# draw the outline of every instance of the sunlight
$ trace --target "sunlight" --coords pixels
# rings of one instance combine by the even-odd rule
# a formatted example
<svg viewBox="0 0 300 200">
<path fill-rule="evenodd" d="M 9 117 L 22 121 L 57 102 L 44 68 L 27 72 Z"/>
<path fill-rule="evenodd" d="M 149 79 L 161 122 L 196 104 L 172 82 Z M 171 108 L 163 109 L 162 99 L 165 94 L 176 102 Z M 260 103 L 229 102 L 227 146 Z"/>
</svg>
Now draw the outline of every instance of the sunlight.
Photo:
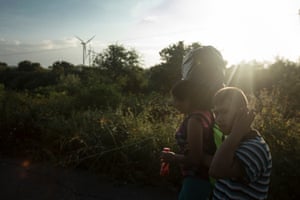
<svg viewBox="0 0 300 200">
<path fill-rule="evenodd" d="M 178 0 L 167 6 L 163 6 L 153 12 L 147 13 L 143 16 L 143 19 L 157 19 L 147 23 L 140 23 L 130 35 L 136 34 L 144 37 L 135 42 L 129 41 L 129 43 L 140 43 L 138 47 L 145 56 L 146 63 L 154 64 L 159 62 L 159 56 L 158 52 L 163 48 L 178 41 L 182 41 L 186 44 L 197 42 L 203 45 L 212 45 L 219 49 L 229 66 L 243 62 L 253 61 L 254 60 L 263 62 L 268 61 L 274 61 L 279 56 L 295 61 L 299 59 L 300 29 L 300 17 L 298 14 L 300 6 L 300 1 L 294 0 L 289 1 L 281 0 L 266 0 L 262 1 L 258 0 L 247 1 L 231 0 L 226 1 L 218 0 L 203 1 L 201 0 L 190 0 L 182 1 Z M 148 32 L 149 37 L 146 37 L 145 31 Z M 149 35 L 153 30 L 155 34 Z M 153 51 L 149 51 L 150 47 Z"/>
<path fill-rule="evenodd" d="M 229 3 L 222 6 L 226 13 L 220 11 L 221 16 L 217 17 L 222 20 L 222 32 L 217 30 L 215 32 L 221 32 L 219 39 L 220 46 L 224 46 L 226 52 L 224 56 L 233 62 L 239 62 L 246 60 L 256 59 L 261 60 L 271 59 L 276 56 L 278 47 L 282 45 L 282 38 L 286 33 L 281 29 L 278 30 L 278 26 L 289 20 L 286 19 L 287 15 L 283 5 L 268 1 L 257 1 L 248 2 L 234 1 Z M 235 10 L 232 5 L 234 5 L 240 10 Z M 281 15 L 277 14 L 281 12 Z"/>
<path fill-rule="evenodd" d="M 194 14 L 190 14 L 190 18 L 187 24 L 194 24 L 200 29 L 196 34 L 186 33 L 185 36 L 194 41 L 199 41 L 204 43 L 213 45 L 220 49 L 225 59 L 231 64 L 235 64 L 244 61 L 258 60 L 259 61 L 274 60 L 277 55 L 284 55 L 289 58 L 296 60 L 300 53 L 295 53 L 295 49 L 299 49 L 298 45 L 300 42 L 300 26 L 297 5 L 282 0 L 274 1 L 269 0 L 263 1 L 258 0 L 246 1 L 231 0 L 227 1 L 213 0 L 206 5 L 205 18 L 201 12 L 195 12 L 201 5 L 200 1 L 194 4 L 195 7 L 187 6 Z"/>
<path fill-rule="evenodd" d="M 187 32 L 184 38 L 189 38 L 190 42 L 197 41 L 205 45 L 212 45 L 221 51 L 224 58 L 228 63 L 227 67 L 243 62 L 247 62 L 255 60 L 259 62 L 271 61 L 275 60 L 277 56 L 283 55 L 291 59 L 295 59 L 300 56 L 299 52 L 295 53 L 295 49 L 299 49 L 300 39 L 300 25 L 297 21 L 299 17 L 298 14 L 298 7 L 289 2 L 281 0 L 274 1 L 268 0 L 264 1 L 256 0 L 248 1 L 230 0 L 226 1 L 212 0 L 205 5 L 207 9 L 204 18 L 201 12 L 195 12 L 196 9 L 190 6 L 185 8 L 191 9 L 194 13 L 192 17 L 188 22 L 189 25 L 194 24 L 199 28 L 196 34 Z M 253 70 L 247 67 L 240 70 L 237 66 L 232 69 L 226 84 L 228 85 L 235 81 L 251 83 L 247 87 L 248 92 L 253 92 L 254 83 L 252 83 L 253 77 Z M 200 7 L 200 1 L 194 4 L 195 7 Z"/>
</svg>

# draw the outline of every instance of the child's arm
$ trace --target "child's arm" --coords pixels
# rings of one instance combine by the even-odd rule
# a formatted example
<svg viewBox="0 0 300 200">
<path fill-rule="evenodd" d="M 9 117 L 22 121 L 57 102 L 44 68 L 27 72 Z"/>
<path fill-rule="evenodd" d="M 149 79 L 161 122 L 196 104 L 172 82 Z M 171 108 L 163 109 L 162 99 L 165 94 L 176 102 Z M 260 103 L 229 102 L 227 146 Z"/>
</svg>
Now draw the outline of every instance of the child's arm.
<svg viewBox="0 0 300 200">
<path fill-rule="evenodd" d="M 235 157 L 235 152 L 238 148 L 243 138 L 248 134 L 250 130 L 250 126 L 253 120 L 254 116 L 252 112 L 245 112 L 243 109 L 237 116 L 233 126 L 231 134 L 226 138 L 215 154 L 210 167 L 209 173 L 211 177 L 218 178 L 231 178 L 240 179 L 244 177 L 245 171 L 239 160 Z"/>
<path fill-rule="evenodd" d="M 213 158 L 211 164 L 209 171 L 209 175 L 214 178 L 218 179 L 223 178 L 235 178 L 239 179 L 239 178 L 243 177 L 244 173 L 243 169 L 240 163 L 236 158 L 235 156 L 235 152 L 239 145 L 241 139 L 233 134 L 230 134 L 218 149 Z"/>
</svg>

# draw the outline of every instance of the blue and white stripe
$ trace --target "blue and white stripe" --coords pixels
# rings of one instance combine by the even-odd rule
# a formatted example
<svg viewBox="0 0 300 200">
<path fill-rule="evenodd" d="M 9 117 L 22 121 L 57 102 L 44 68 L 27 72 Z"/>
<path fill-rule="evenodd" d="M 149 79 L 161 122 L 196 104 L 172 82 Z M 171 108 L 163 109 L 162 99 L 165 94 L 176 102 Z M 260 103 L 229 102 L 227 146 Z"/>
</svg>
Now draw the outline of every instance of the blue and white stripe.
<svg viewBox="0 0 300 200">
<path fill-rule="evenodd" d="M 229 199 L 233 200 L 235 199 L 239 200 L 248 199 L 256 199 L 260 200 L 267 199 L 270 181 L 270 178 L 272 166 L 272 159 L 269 147 L 262 137 L 258 136 L 247 140 L 241 143 L 235 154 L 237 158 L 241 161 L 246 173 L 246 177 L 247 183 L 231 179 L 220 179 L 216 182 L 213 194 L 213 199 L 217 200 L 220 199 L 224 200 Z"/>
</svg>

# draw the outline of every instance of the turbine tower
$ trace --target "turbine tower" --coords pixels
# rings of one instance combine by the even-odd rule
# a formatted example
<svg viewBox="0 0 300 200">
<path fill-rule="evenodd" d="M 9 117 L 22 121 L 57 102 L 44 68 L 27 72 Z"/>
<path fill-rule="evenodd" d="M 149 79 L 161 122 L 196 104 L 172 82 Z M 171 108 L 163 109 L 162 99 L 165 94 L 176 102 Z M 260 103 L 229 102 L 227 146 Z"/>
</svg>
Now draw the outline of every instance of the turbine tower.
<svg viewBox="0 0 300 200">
<path fill-rule="evenodd" d="M 86 46 L 95 36 L 94 34 L 94 36 L 90 38 L 90 39 L 85 42 L 80 38 L 76 36 L 75 37 L 79 40 L 80 40 L 83 47 L 83 65 L 85 65 L 86 51 Z"/>
</svg>

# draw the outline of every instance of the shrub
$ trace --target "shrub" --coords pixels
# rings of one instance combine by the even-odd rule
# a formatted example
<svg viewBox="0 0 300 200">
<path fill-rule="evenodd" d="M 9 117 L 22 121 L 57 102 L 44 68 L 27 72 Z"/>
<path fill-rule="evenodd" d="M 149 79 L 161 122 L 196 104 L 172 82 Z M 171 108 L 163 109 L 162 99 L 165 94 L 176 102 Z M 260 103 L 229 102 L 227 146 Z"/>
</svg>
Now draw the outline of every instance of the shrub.
<svg viewBox="0 0 300 200">
<path fill-rule="evenodd" d="M 300 174 L 299 170 L 300 166 L 300 119 L 296 117 L 292 118 L 286 118 L 285 116 L 287 103 L 285 98 L 282 97 L 278 89 L 274 88 L 272 91 L 262 90 L 259 96 L 257 103 L 258 112 L 256 117 L 255 126 L 258 128 L 265 138 L 270 147 L 273 161 L 273 165 L 271 181 L 270 199 L 285 199 L 288 195 L 290 199 L 296 199 L 300 194 L 298 186 Z M 299 111 L 297 111 L 299 117 Z"/>
</svg>

